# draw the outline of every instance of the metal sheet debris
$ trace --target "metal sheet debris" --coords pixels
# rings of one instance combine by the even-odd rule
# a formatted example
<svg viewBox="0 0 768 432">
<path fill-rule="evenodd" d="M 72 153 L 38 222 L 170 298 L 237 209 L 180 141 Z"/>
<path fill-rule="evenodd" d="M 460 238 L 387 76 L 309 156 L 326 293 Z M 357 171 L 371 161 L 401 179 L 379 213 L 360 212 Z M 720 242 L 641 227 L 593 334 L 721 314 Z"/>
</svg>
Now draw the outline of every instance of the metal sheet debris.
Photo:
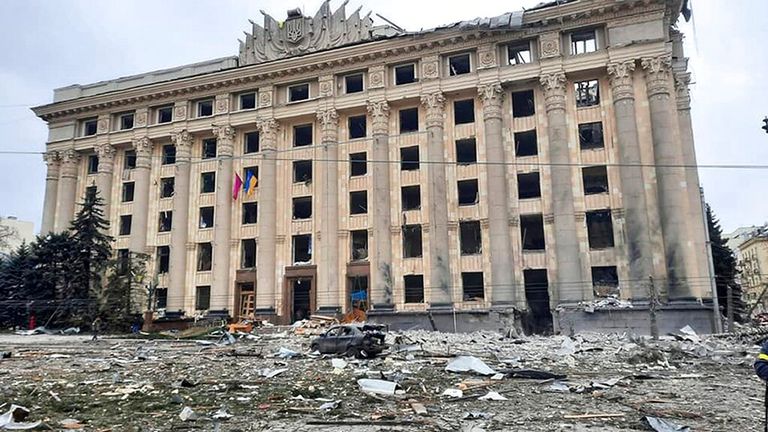
<svg viewBox="0 0 768 432">
<path fill-rule="evenodd" d="M 380 394 L 389 395 L 394 395 L 397 385 L 395 382 L 388 381 L 376 379 L 370 379 L 364 378 L 357 381 L 362 391 L 368 393 Z"/>
<path fill-rule="evenodd" d="M 646 416 L 645 419 L 653 430 L 657 432 L 690 432 L 690 428 L 686 426 L 681 426 L 676 424 L 672 422 L 661 418 Z"/>
<path fill-rule="evenodd" d="M 497 392 L 493 391 L 489 391 L 486 395 L 479 397 L 478 400 L 487 400 L 500 401 L 504 401 L 508 400 L 507 398 Z"/>
<path fill-rule="evenodd" d="M 482 375 L 494 375 L 496 372 L 481 360 L 479 358 L 472 356 L 459 356 L 450 361 L 444 370 L 451 372 L 467 372 L 472 371 Z"/>
</svg>

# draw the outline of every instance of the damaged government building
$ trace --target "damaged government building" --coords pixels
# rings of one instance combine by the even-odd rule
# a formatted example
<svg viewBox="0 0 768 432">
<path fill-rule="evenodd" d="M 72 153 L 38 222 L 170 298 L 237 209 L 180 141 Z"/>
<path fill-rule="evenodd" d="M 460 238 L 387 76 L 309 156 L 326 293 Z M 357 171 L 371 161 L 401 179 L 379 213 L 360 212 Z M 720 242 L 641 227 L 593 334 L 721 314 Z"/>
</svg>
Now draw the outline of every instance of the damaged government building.
<svg viewBox="0 0 768 432">
<path fill-rule="evenodd" d="M 685 0 L 560 0 L 525 10 L 413 32 L 390 23 L 376 25 L 371 17 L 325 2 L 313 16 L 291 9 L 283 22 L 264 13 L 263 25 L 255 23 L 240 43 L 239 55 L 86 85 L 74 85 L 54 90 L 53 102 L 33 110 L 49 127 L 43 233 L 66 229 L 87 189 L 95 187 L 103 198 L 118 254 L 149 253 L 149 274 L 157 276 L 156 316 L 168 320 L 203 314 L 256 317 L 286 324 L 313 314 L 340 314 L 359 304 L 371 320 L 402 328 L 423 327 L 451 331 L 521 327 L 528 332 L 572 332 L 587 329 L 650 331 L 649 309 L 656 310 L 661 333 L 689 324 L 699 332 L 712 332 L 712 301 L 698 178 L 695 166 L 687 66 L 676 21 L 689 12 Z"/>
</svg>

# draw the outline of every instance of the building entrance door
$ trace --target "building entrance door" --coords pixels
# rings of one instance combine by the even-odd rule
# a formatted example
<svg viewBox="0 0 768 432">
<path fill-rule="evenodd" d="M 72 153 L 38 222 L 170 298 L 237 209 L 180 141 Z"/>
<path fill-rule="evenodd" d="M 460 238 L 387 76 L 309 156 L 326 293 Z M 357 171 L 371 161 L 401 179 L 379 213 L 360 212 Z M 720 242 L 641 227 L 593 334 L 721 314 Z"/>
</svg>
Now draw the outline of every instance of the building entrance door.
<svg viewBox="0 0 768 432">
<path fill-rule="evenodd" d="M 525 292 L 528 310 L 524 317 L 522 322 L 524 331 L 528 334 L 553 334 L 553 325 L 548 288 L 547 270 L 543 269 L 537 269 L 535 270 L 524 270 L 524 280 Z"/>
<path fill-rule="evenodd" d="M 303 319 L 308 319 L 313 309 L 313 301 L 312 297 L 313 293 L 312 287 L 313 283 L 313 278 L 294 278 L 290 281 L 291 295 L 291 323 Z"/>
</svg>

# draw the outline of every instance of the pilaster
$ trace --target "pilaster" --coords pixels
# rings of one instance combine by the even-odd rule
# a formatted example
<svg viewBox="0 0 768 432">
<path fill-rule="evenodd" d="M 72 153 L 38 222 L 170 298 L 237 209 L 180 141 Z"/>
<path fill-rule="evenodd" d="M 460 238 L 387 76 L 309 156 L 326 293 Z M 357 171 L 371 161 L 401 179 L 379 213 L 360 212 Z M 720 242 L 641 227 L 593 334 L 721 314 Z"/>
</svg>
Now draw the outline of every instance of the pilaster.
<svg viewBox="0 0 768 432">
<path fill-rule="evenodd" d="M 260 146 L 263 157 L 260 168 L 258 231 L 257 264 L 257 281 L 255 307 L 257 313 L 263 315 L 270 315 L 276 312 L 276 300 L 281 297 L 281 291 L 276 280 L 277 271 L 276 264 L 276 198 L 277 194 L 276 169 L 276 157 L 277 135 L 279 128 L 278 122 L 272 118 L 268 118 L 256 122 L 260 135 Z M 259 103 L 264 94 L 269 94 L 271 103 L 271 89 L 269 93 L 262 93 Z"/>
<path fill-rule="evenodd" d="M 111 220 L 111 213 L 112 189 L 114 166 L 114 159 L 116 152 L 113 146 L 108 143 L 103 143 L 95 147 L 98 158 L 98 164 L 97 189 L 104 203 L 103 208 L 104 214 L 107 219 Z"/>
<path fill-rule="evenodd" d="M 176 150 L 174 193 L 172 200 L 172 217 L 169 265 L 168 310 L 175 310 L 185 307 L 188 293 L 186 284 L 188 248 L 188 234 L 190 175 L 190 164 L 191 150 L 193 138 L 187 130 L 182 130 L 171 134 L 171 140 Z"/>
<path fill-rule="evenodd" d="M 220 310 L 227 308 L 231 298 L 233 298 L 234 286 L 230 284 L 231 230 L 232 189 L 233 163 L 232 158 L 235 129 L 228 124 L 213 126 L 212 131 L 217 140 L 217 152 L 219 160 L 216 175 L 213 251 L 212 275 L 213 279 L 211 290 L 211 309 Z M 219 103 L 223 99 L 218 99 L 216 109 L 219 110 Z"/>
<path fill-rule="evenodd" d="M 74 149 L 70 149 L 59 152 L 60 160 L 60 172 L 59 189 L 57 193 L 59 204 L 55 224 L 55 232 L 60 232 L 67 229 L 74 216 L 75 210 L 77 179 L 77 174 L 81 157 Z"/>
<path fill-rule="evenodd" d="M 133 140 L 132 144 L 136 154 L 136 167 L 133 174 L 135 183 L 131 233 L 129 244 L 130 251 L 137 254 L 144 254 L 147 243 L 150 174 L 153 143 L 148 137 L 144 136 Z"/>
<path fill-rule="evenodd" d="M 46 174 L 46 179 L 45 194 L 42 221 L 40 234 L 44 235 L 54 230 L 57 202 L 58 187 L 61 164 L 61 159 L 58 152 L 54 151 L 44 153 L 43 157 L 47 167 Z"/>
<path fill-rule="evenodd" d="M 339 223 L 338 162 L 338 114 L 334 108 L 327 108 L 318 111 L 316 115 L 321 134 L 322 152 L 322 160 L 319 164 L 322 170 L 321 206 L 320 235 L 317 240 L 320 244 L 321 255 L 315 257 L 315 262 L 319 262 L 318 269 L 318 286 L 317 307 L 326 310 L 338 309 L 341 295 L 338 277 L 339 259 L 338 229 Z"/>
</svg>

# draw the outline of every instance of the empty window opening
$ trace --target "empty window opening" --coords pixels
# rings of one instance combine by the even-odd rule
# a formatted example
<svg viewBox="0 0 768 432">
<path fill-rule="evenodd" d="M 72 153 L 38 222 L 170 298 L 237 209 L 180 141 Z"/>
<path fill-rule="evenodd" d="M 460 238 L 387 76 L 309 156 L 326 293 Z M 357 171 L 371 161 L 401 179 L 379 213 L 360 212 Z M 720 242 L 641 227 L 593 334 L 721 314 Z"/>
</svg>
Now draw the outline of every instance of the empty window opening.
<svg viewBox="0 0 768 432">
<path fill-rule="evenodd" d="M 367 155 L 365 151 L 360 153 L 352 153 L 349 155 L 350 161 L 350 177 L 358 176 L 367 175 Z"/>
<path fill-rule="evenodd" d="M 604 148 L 603 129 L 602 122 L 594 122 L 592 123 L 578 124 L 580 149 L 583 150 Z"/>
<path fill-rule="evenodd" d="M 202 159 L 216 158 L 217 154 L 217 142 L 215 138 L 211 138 L 202 140 Z"/>
<path fill-rule="evenodd" d="M 210 206 L 208 207 L 201 207 L 199 210 L 200 215 L 199 222 L 199 228 L 204 229 L 208 228 L 212 228 L 214 223 L 214 207 Z"/>
<path fill-rule="evenodd" d="M 354 191 L 350 193 L 350 214 L 354 215 L 359 214 L 366 214 L 368 205 L 367 195 L 367 191 Z"/>
<path fill-rule="evenodd" d="M 514 133 L 515 149 L 515 153 L 516 157 L 534 156 L 537 155 L 537 138 L 536 129 L 528 131 Z"/>
<path fill-rule="evenodd" d="M 167 123 L 171 122 L 173 118 L 173 106 L 163 106 L 165 107 L 160 107 L 156 109 L 157 117 L 157 124 Z"/>
<path fill-rule="evenodd" d="M 411 83 L 416 82 L 416 71 L 415 64 L 405 64 L 405 65 L 394 66 L 395 78 L 395 85 L 399 85 Z"/>
<path fill-rule="evenodd" d="M 596 266 L 591 268 L 594 295 L 597 297 L 618 297 L 619 293 L 619 281 L 616 266 Z"/>
<path fill-rule="evenodd" d="M 294 139 L 293 141 L 294 147 L 307 146 L 313 143 L 313 124 L 307 124 L 305 125 L 294 126 Z"/>
<path fill-rule="evenodd" d="M 422 257 L 422 232 L 421 225 L 405 225 L 402 227 L 403 239 L 403 257 L 407 258 Z"/>
<path fill-rule="evenodd" d="M 404 275 L 404 303 L 424 303 L 424 284 L 423 275 Z"/>
<path fill-rule="evenodd" d="M 594 29 L 588 29 L 590 30 L 585 30 L 573 32 L 570 36 L 571 42 L 571 54 L 574 55 L 582 54 L 596 51 L 597 49 L 596 34 Z"/>
<path fill-rule="evenodd" d="M 401 192 L 402 208 L 403 211 L 413 210 L 417 210 L 421 208 L 420 190 L 420 186 L 415 185 L 413 186 L 405 186 L 401 188 Z"/>
<path fill-rule="evenodd" d="M 299 161 L 293 161 L 293 183 L 311 182 L 313 174 L 312 165 L 312 160 L 303 160 Z"/>
<path fill-rule="evenodd" d="M 609 189 L 607 171 L 606 166 L 593 166 L 591 167 L 584 167 L 582 170 L 583 183 L 585 195 L 608 193 Z"/>
<path fill-rule="evenodd" d="M 239 98 L 240 110 L 252 109 L 256 108 L 256 94 L 257 93 L 253 92 L 246 93 L 240 94 Z"/>
<path fill-rule="evenodd" d="M 135 184 L 134 182 L 125 182 L 122 186 L 121 202 L 131 202 L 134 200 Z"/>
<path fill-rule="evenodd" d="M 289 102 L 295 102 L 299 101 L 308 100 L 310 96 L 310 91 L 308 82 L 307 83 L 299 84 L 288 87 Z"/>
<path fill-rule="evenodd" d="M 125 130 L 132 129 L 134 126 L 134 114 L 132 113 L 127 113 L 119 116 L 119 130 Z"/>
<path fill-rule="evenodd" d="M 118 271 L 120 275 L 125 275 L 128 270 L 130 259 L 130 251 L 127 249 L 118 249 L 117 251 Z"/>
<path fill-rule="evenodd" d="M 213 99 L 208 99 L 206 100 L 202 100 L 197 102 L 197 117 L 205 117 L 213 115 Z"/>
<path fill-rule="evenodd" d="M 462 272 L 461 274 L 463 291 L 463 301 L 478 301 L 484 299 L 484 287 L 483 272 Z"/>
<path fill-rule="evenodd" d="M 175 177 L 164 177 L 166 178 L 161 178 L 161 182 L 160 186 L 161 190 L 160 195 L 161 198 L 169 198 L 174 195 L 175 183 Z"/>
<path fill-rule="evenodd" d="M 89 155 L 87 161 L 87 173 L 90 174 L 95 174 L 98 172 L 98 168 L 99 160 L 97 155 Z"/>
<path fill-rule="evenodd" d="M 162 150 L 162 165 L 168 165 L 176 163 L 176 149 L 175 145 L 163 145 Z"/>
<path fill-rule="evenodd" d="M 311 235 L 307 234 L 302 235 L 297 235 L 293 236 L 293 260 L 294 264 L 310 264 L 312 257 L 312 240 Z"/>
<path fill-rule="evenodd" d="M 216 172 L 205 172 L 201 174 L 201 188 L 200 193 L 211 193 L 215 192 L 215 178 Z"/>
<path fill-rule="evenodd" d="M 368 258 L 368 230 L 356 230 L 351 232 L 351 257 L 352 261 L 356 261 L 365 260 Z"/>
<path fill-rule="evenodd" d="M 155 299 L 155 305 L 156 309 L 165 309 L 167 306 L 168 292 L 168 288 L 156 288 L 154 293 Z"/>
<path fill-rule="evenodd" d="M 125 170 L 135 169 L 136 167 L 136 154 L 135 150 L 126 150 L 125 154 L 124 167 Z"/>
<path fill-rule="evenodd" d="M 256 267 L 256 243 L 255 239 L 243 239 L 241 242 L 241 268 L 245 269 L 252 268 Z"/>
<path fill-rule="evenodd" d="M 529 269 L 523 271 L 525 293 L 527 306 L 527 311 L 523 316 L 522 323 L 525 334 L 553 334 L 553 324 L 548 287 L 547 269 Z"/>
<path fill-rule="evenodd" d="M 467 139 L 461 139 L 456 141 L 456 157 L 458 165 L 467 165 L 476 163 L 477 161 L 476 138 L 469 138 Z"/>
<path fill-rule="evenodd" d="M 526 64 L 531 63 L 531 59 L 530 42 L 523 42 L 521 43 L 511 44 L 507 46 L 508 65 L 515 65 Z"/>
<path fill-rule="evenodd" d="M 91 136 L 97 134 L 97 126 L 98 122 L 96 118 L 91 119 L 82 120 L 82 130 L 81 132 L 83 136 Z"/>
<path fill-rule="evenodd" d="M 525 90 L 527 91 L 512 92 L 512 99 L 513 117 L 518 118 L 531 116 L 535 114 L 535 109 L 534 94 L 533 90 Z"/>
<path fill-rule="evenodd" d="M 538 172 L 534 172 L 530 173 L 517 174 L 518 186 L 518 198 L 521 199 L 540 198 L 541 196 L 540 180 Z"/>
<path fill-rule="evenodd" d="M 259 152 L 260 142 L 260 137 L 258 132 L 250 132 L 244 134 L 244 154 L 247 154 Z"/>
<path fill-rule="evenodd" d="M 590 249 L 599 249 L 610 248 L 614 246 L 614 239 L 611 212 L 609 209 L 604 210 L 590 211 L 586 212 L 586 220 L 589 245 Z"/>
<path fill-rule="evenodd" d="M 520 216 L 520 226 L 523 250 L 534 251 L 545 250 L 545 239 L 543 222 L 543 218 L 541 214 L 534 214 L 532 215 L 524 215 Z"/>
<path fill-rule="evenodd" d="M 348 122 L 349 134 L 349 138 L 353 139 L 366 137 L 367 133 L 366 127 L 367 125 L 367 119 L 365 115 L 349 117 Z"/>
<path fill-rule="evenodd" d="M 157 258 L 157 273 L 161 274 L 168 273 L 169 269 L 170 247 L 168 246 L 158 246 L 156 252 Z"/>
<path fill-rule="evenodd" d="M 411 147 L 406 147 L 400 148 L 401 166 L 401 170 L 406 171 L 419 170 L 419 146 L 413 146 Z"/>
<path fill-rule="evenodd" d="M 474 255 L 482 253 L 482 239 L 480 221 L 463 221 L 459 223 L 460 233 L 460 250 L 462 255 Z"/>
<path fill-rule="evenodd" d="M 293 219 L 297 220 L 304 219 L 308 219 L 312 217 L 312 199 L 311 195 L 306 197 L 299 197 L 293 198 Z"/>
<path fill-rule="evenodd" d="M 253 224 L 257 223 L 258 213 L 258 205 L 254 201 L 249 203 L 243 203 L 242 208 L 242 224 Z"/>
<path fill-rule="evenodd" d="M 471 69 L 470 53 L 458 54 L 460 55 L 451 56 L 448 58 L 449 70 L 449 75 L 452 76 L 470 73 Z"/>
<path fill-rule="evenodd" d="M 197 252 L 197 271 L 210 271 L 212 267 L 212 244 L 209 242 L 205 243 L 198 243 Z"/>
<path fill-rule="evenodd" d="M 211 286 L 197 286 L 196 291 L 195 310 L 207 310 L 210 308 L 210 304 Z"/>
<path fill-rule="evenodd" d="M 121 215 L 119 222 L 119 235 L 123 236 L 131 234 L 132 215 Z"/>
<path fill-rule="evenodd" d="M 348 94 L 361 92 L 364 90 L 363 77 L 363 73 L 356 73 L 344 77 L 345 91 Z"/>
<path fill-rule="evenodd" d="M 597 80 L 576 82 L 574 85 L 575 89 L 576 103 L 577 107 L 586 107 L 598 105 L 600 100 L 599 95 L 599 84 Z"/>
<path fill-rule="evenodd" d="M 479 200 L 478 185 L 478 179 L 471 179 L 469 180 L 462 180 L 457 182 L 458 198 L 458 206 L 469 206 L 477 204 Z"/>
<path fill-rule="evenodd" d="M 159 214 L 159 219 L 158 232 L 169 232 L 172 228 L 172 211 L 169 210 L 165 211 L 161 211 Z"/>
<path fill-rule="evenodd" d="M 454 123 L 458 125 L 459 124 L 463 124 L 474 123 L 475 119 L 474 104 L 474 99 L 470 99 L 466 100 L 454 101 Z"/>
<path fill-rule="evenodd" d="M 399 110 L 400 133 L 404 133 L 415 132 L 419 130 L 418 108 L 412 108 L 408 109 Z"/>
</svg>

